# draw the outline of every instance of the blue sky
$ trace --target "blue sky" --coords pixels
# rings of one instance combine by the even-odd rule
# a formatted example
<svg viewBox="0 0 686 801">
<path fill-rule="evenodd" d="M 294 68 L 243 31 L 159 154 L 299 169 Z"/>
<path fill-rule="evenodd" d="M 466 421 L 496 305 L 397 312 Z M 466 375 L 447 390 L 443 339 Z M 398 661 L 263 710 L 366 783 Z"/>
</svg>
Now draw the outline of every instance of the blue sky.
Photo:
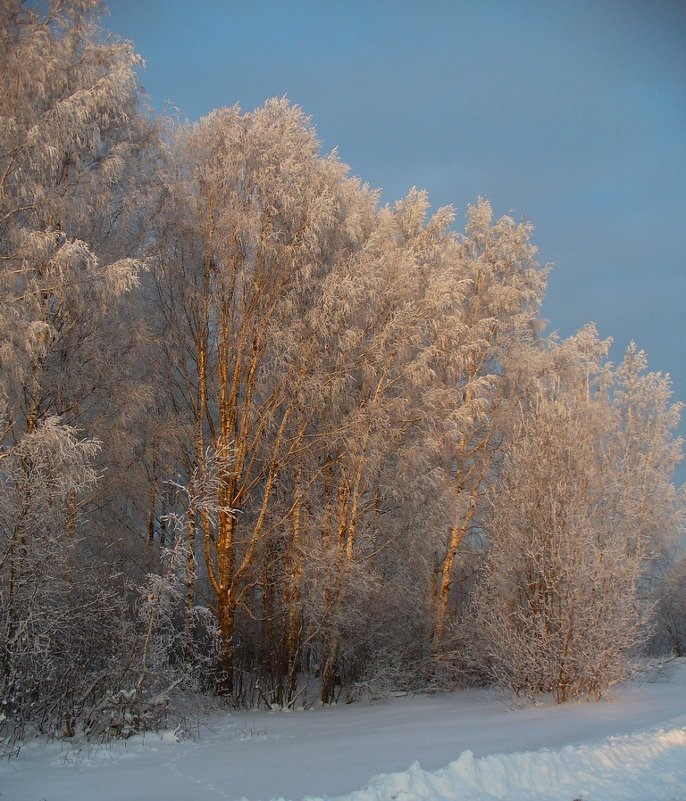
<svg viewBox="0 0 686 801">
<path fill-rule="evenodd" d="M 310 114 L 327 151 L 336 146 L 353 173 L 381 191 L 384 201 L 394 202 L 414 186 L 427 189 L 434 206 L 455 205 L 461 226 L 466 205 L 485 194 L 498 214 L 508 213 L 534 221 L 541 262 L 555 262 L 543 314 L 563 337 L 593 319 L 603 336 L 614 336 L 613 358 L 618 360 L 631 338 L 648 352 L 651 368 L 672 373 L 676 398 L 686 401 L 686 2 L 659 0 L 550 0 L 539 2 L 492 0 L 366 0 L 110 0 L 104 26 L 133 41 L 148 64 L 141 77 L 156 110 L 172 105 L 193 121 L 215 108 L 236 103 L 248 111 L 273 96 L 286 95 Z"/>
</svg>

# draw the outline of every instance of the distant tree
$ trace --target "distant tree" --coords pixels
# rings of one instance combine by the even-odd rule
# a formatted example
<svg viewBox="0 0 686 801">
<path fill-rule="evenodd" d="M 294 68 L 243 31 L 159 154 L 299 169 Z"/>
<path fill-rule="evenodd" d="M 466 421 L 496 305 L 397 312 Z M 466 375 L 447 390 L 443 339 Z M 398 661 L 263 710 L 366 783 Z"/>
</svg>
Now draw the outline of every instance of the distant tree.
<svg viewBox="0 0 686 801">
<path fill-rule="evenodd" d="M 615 505 L 612 512 L 624 533 L 628 551 L 643 551 L 649 559 L 655 560 L 671 551 L 684 523 L 684 497 L 674 484 L 674 471 L 683 457 L 683 440 L 675 434 L 684 404 L 672 402 L 672 387 L 669 375 L 657 372 L 647 372 L 648 356 L 632 342 L 613 374 L 611 397 L 615 428 L 607 444 L 606 461 L 611 476 Z"/>
<path fill-rule="evenodd" d="M 656 644 L 663 652 L 667 650 L 677 656 L 686 656 L 686 557 L 681 551 L 677 551 L 676 555 L 663 572 L 657 587 L 657 623 L 655 635 Z"/>
</svg>

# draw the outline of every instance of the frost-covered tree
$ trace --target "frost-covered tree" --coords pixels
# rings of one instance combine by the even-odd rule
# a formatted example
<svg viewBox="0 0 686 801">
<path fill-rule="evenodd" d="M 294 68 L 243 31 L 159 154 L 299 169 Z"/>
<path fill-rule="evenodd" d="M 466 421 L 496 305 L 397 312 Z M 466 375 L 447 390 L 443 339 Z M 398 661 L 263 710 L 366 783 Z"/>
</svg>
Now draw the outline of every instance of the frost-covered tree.
<svg viewBox="0 0 686 801">
<path fill-rule="evenodd" d="M 137 284 L 144 225 L 137 162 L 151 140 L 151 125 L 139 111 L 140 94 L 134 68 L 140 63 L 130 45 L 104 38 L 94 21 L 96 2 L 50 2 L 40 10 L 14 0 L 0 4 L 0 67 L 6 88 L 0 99 L 0 504 L 0 600 L 3 697 L 48 729 L 62 723 L 69 732 L 78 695 L 89 672 L 83 666 L 98 665 L 92 651 L 106 647 L 108 615 L 116 619 L 116 602 L 105 579 L 117 566 L 95 557 L 99 549 L 113 553 L 109 533 L 125 530 L 114 521 L 130 501 L 112 503 L 112 488 L 124 471 L 125 451 L 136 435 L 131 423 L 142 398 L 132 366 L 138 321 L 127 314 L 121 298 Z"/>
<path fill-rule="evenodd" d="M 489 548 L 483 573 L 475 595 L 476 625 L 492 675 L 518 693 L 531 697 L 549 691 L 560 702 L 575 698 L 601 696 L 627 673 L 627 661 L 633 647 L 645 637 L 645 626 L 650 610 L 638 589 L 652 548 L 669 532 L 645 527 L 640 521 L 663 521 L 672 528 L 678 516 L 671 479 L 680 444 L 672 435 L 679 410 L 668 405 L 668 382 L 657 374 L 639 375 L 645 364 L 632 347 L 615 373 L 605 360 L 608 343 L 599 341 L 592 326 L 563 343 L 539 352 L 534 377 L 522 397 L 497 484 L 489 491 L 490 512 L 487 524 Z M 657 458 L 629 483 L 626 472 L 632 468 L 617 454 L 629 453 Z M 647 479 L 657 494 L 641 493 Z M 626 423 L 641 410 L 642 422 Z"/>
<path fill-rule="evenodd" d="M 546 284 L 546 270 L 540 269 L 535 259 L 536 249 L 531 242 L 533 227 L 527 223 L 516 224 L 509 216 L 493 221 L 490 204 L 482 199 L 469 209 L 466 231 L 454 258 L 447 264 L 448 280 L 441 274 L 444 286 L 452 288 L 447 304 L 434 318 L 438 341 L 434 347 L 433 368 L 441 378 L 440 390 L 452 390 L 451 409 L 437 407 L 434 416 L 447 422 L 444 447 L 449 457 L 439 461 L 448 494 L 444 501 L 451 509 L 451 521 L 434 554 L 434 624 L 433 632 L 434 646 L 439 649 L 448 617 L 451 593 L 458 550 L 477 523 L 481 497 L 494 476 L 493 467 L 503 436 L 507 403 L 521 377 L 521 353 L 534 338 L 540 324 L 538 316 Z"/>
<path fill-rule="evenodd" d="M 2 692 L 3 719 L 29 721 L 39 709 L 45 717 L 54 718 L 43 707 L 48 696 L 57 704 L 54 693 L 67 694 L 72 659 L 78 656 L 78 624 L 70 601 L 80 593 L 74 582 L 77 577 L 71 529 L 69 498 L 93 486 L 97 477 L 92 465 L 97 444 L 79 439 L 75 431 L 65 426 L 56 418 L 47 418 L 23 437 L 11 454 L 3 460 L 2 487 L 0 494 L 0 530 L 2 534 L 0 616 L 2 631 L 2 650 L 0 654 L 0 685 Z"/>
<path fill-rule="evenodd" d="M 140 63 L 129 44 L 103 40 L 90 15 L 98 9 L 97 2 L 51 2 L 44 15 L 23 3 L 7 1 L 2 5 L 0 64 L 9 89 L 0 100 L 1 138 L 0 238 L 2 253 L 0 275 L 3 378 L 1 390 L 7 417 L 1 446 L 8 452 L 47 417 L 58 417 L 106 443 L 102 458 L 110 454 L 110 432 L 128 423 L 140 393 L 129 372 L 139 321 L 122 317 L 121 297 L 136 284 L 142 263 L 134 257 L 140 252 L 144 213 L 138 176 L 139 156 L 151 139 L 151 126 L 138 111 L 139 91 L 134 69 Z"/>
<path fill-rule="evenodd" d="M 631 343 L 613 375 L 611 398 L 616 429 L 608 443 L 606 461 L 613 477 L 615 507 L 612 511 L 621 524 L 629 551 L 638 550 L 655 559 L 671 550 L 683 524 L 684 514 L 683 494 L 678 491 L 673 482 L 674 471 L 683 457 L 683 440 L 674 434 L 678 427 L 683 404 L 673 402 L 670 376 L 657 372 L 647 372 L 648 362 L 646 354 Z"/>
<path fill-rule="evenodd" d="M 657 587 L 657 614 L 655 638 L 655 643 L 660 650 L 670 652 L 677 656 L 686 656 L 686 556 L 682 551 L 678 551 L 673 560 L 664 570 Z"/>
<path fill-rule="evenodd" d="M 546 272 L 537 265 L 530 224 L 494 218 L 488 201 L 469 207 L 464 235 L 456 232 L 452 208 L 431 211 L 427 194 L 413 189 L 396 204 L 380 208 L 377 194 L 350 176 L 336 154 L 322 156 L 315 130 L 301 110 L 278 98 L 251 112 L 225 107 L 192 124 L 163 126 L 142 109 L 135 51 L 97 27 L 97 0 L 59 0 L 38 4 L 0 0 L 0 65 L 6 89 L 0 97 L 0 686 L 9 724 L 72 733 L 80 726 L 101 737 L 162 723 L 171 687 L 215 689 L 237 703 L 293 705 L 311 678 L 325 703 L 355 692 L 374 694 L 438 679 L 437 660 L 445 665 L 457 621 L 466 662 L 528 695 L 551 690 L 559 699 L 600 694 L 622 675 L 663 557 L 683 524 L 683 499 L 670 482 L 682 445 L 673 435 L 679 414 L 666 376 L 646 372 L 645 355 L 632 346 L 616 370 L 592 326 L 562 344 L 539 339 Z M 663 615 L 673 639 L 681 637 L 674 577 L 661 584 Z M 473 592 L 478 634 L 470 640 L 466 598 Z"/>
<path fill-rule="evenodd" d="M 269 572 L 277 554 L 276 530 L 290 530 L 289 518 L 297 516 L 300 493 L 293 483 L 294 466 L 321 395 L 319 385 L 328 379 L 314 371 L 317 334 L 308 327 L 307 316 L 332 261 L 360 235 L 355 229 L 373 203 L 355 181 L 347 184 L 346 169 L 336 157 L 320 158 L 316 135 L 300 110 L 276 99 L 246 115 L 236 108 L 219 110 L 182 132 L 176 145 L 179 181 L 169 202 L 168 227 L 160 252 L 164 277 L 160 289 L 164 338 L 174 345 L 166 353 L 174 404 L 185 420 L 190 437 L 186 453 L 186 470 L 197 474 L 202 484 L 207 451 L 231 458 L 216 481 L 216 514 L 211 518 L 204 509 L 191 510 L 189 533 L 192 554 L 198 544 L 222 638 L 224 690 L 232 691 L 236 640 L 236 618 L 259 589 L 263 607 L 258 613 L 268 631 L 274 587 Z"/>
<path fill-rule="evenodd" d="M 333 270 L 327 279 L 322 307 L 314 311 L 317 329 L 326 331 L 323 369 L 335 378 L 329 389 L 330 396 L 317 418 L 323 473 L 316 486 L 316 505 L 322 510 L 320 543 L 323 572 L 321 595 L 322 654 L 322 699 L 331 701 L 335 686 L 350 680 L 372 653 L 389 650 L 391 629 L 399 637 L 392 647 L 400 654 L 408 645 L 421 647 L 423 637 L 416 627 L 407 625 L 402 633 L 387 616 L 370 614 L 371 609 L 404 608 L 407 622 L 424 603 L 417 576 L 403 568 L 417 537 L 421 487 L 430 468 L 431 441 L 421 435 L 430 427 L 427 401 L 432 389 L 431 369 L 427 353 L 431 347 L 431 326 L 437 318 L 435 304 L 436 277 L 456 245 L 449 228 L 453 213 L 446 208 L 427 220 L 428 201 L 424 193 L 413 191 L 401 202 L 380 212 L 376 226 L 355 258 Z"/>
</svg>

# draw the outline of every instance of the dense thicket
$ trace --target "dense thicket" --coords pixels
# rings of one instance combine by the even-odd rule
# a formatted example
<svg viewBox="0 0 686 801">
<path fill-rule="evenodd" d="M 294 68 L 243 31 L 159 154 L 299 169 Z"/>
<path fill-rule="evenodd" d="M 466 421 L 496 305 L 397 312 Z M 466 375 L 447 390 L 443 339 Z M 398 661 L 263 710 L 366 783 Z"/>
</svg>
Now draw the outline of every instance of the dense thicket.
<svg viewBox="0 0 686 801">
<path fill-rule="evenodd" d="M 52 734 L 85 730 L 102 737 L 159 725 L 181 697 L 215 692 L 241 704 L 292 705 L 317 693 L 322 701 L 468 681 L 500 681 L 528 697 L 549 691 L 559 700 L 600 695 L 626 674 L 629 657 L 646 637 L 654 599 L 661 600 L 662 642 L 683 649 L 683 593 L 667 557 L 683 523 L 683 500 L 671 481 L 682 451 L 668 377 L 648 372 L 644 354 L 632 346 L 616 369 L 591 325 L 564 342 L 543 335 L 539 315 L 547 274 L 537 263 L 530 225 L 493 217 L 486 200 L 469 207 L 465 233 L 456 233 L 450 208 L 431 213 L 426 194 L 413 190 L 394 206 L 381 207 L 376 194 L 351 176 L 335 154 L 322 157 L 314 129 L 299 109 L 277 99 L 250 113 L 229 107 L 181 127 L 153 120 L 142 106 L 132 46 L 108 38 L 91 20 L 98 5 L 90 0 L 52 1 L 45 16 L 16 0 L 1 0 L 0 67 L 7 87 L 0 104 L 0 728 L 16 739 L 29 727 Z"/>
</svg>

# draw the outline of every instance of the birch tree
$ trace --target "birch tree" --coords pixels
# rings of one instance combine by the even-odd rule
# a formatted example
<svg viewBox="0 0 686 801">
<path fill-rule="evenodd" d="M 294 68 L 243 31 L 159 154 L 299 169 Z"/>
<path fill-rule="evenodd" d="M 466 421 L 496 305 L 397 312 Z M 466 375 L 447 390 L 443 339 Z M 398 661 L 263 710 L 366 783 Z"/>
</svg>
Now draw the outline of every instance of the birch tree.
<svg viewBox="0 0 686 801">
<path fill-rule="evenodd" d="M 193 167 L 182 170 L 185 181 L 180 197 L 186 217 L 181 238 L 163 256 L 171 286 L 178 290 L 182 279 L 189 287 L 180 297 L 165 296 L 167 323 L 181 332 L 182 344 L 177 358 L 171 353 L 172 375 L 193 427 L 193 446 L 188 462 L 203 477 L 206 449 L 225 456 L 231 453 L 230 466 L 218 476 L 215 521 L 202 512 L 191 517 L 191 551 L 199 538 L 223 645 L 222 666 L 224 691 L 232 692 L 236 615 L 258 586 L 267 606 L 272 587 L 260 579 L 258 563 L 270 560 L 269 549 L 276 486 L 302 446 L 316 400 L 312 387 L 322 379 L 310 370 L 311 353 L 317 343 L 303 322 L 322 275 L 329 269 L 336 249 L 351 247 L 356 237 L 354 215 L 348 215 L 346 205 L 369 203 L 362 189 L 342 190 L 346 170 L 335 157 L 321 158 L 316 135 L 300 110 L 276 99 L 254 112 L 243 114 L 236 108 L 217 111 L 183 134 L 182 159 L 192 159 Z"/>
<path fill-rule="evenodd" d="M 413 191 L 393 208 L 382 209 L 377 224 L 358 256 L 342 269 L 332 271 L 325 286 L 323 307 L 315 310 L 319 330 L 327 330 L 325 352 L 336 380 L 324 413 L 316 421 L 321 430 L 323 474 L 318 505 L 324 510 L 321 525 L 321 547 L 325 556 L 322 601 L 324 635 L 321 696 L 325 703 L 333 699 L 334 687 L 344 681 L 343 642 L 356 636 L 349 623 L 365 621 L 367 649 L 373 648 L 370 632 L 382 622 L 370 619 L 363 610 L 364 599 L 372 603 L 369 593 L 380 580 L 388 585 L 403 546 L 414 531 L 410 520 L 404 519 L 412 481 L 425 470 L 423 449 L 416 446 L 412 454 L 411 441 L 418 446 L 420 423 L 426 419 L 426 407 L 419 401 L 423 392 L 430 392 L 426 360 L 427 338 L 433 312 L 426 297 L 431 278 L 453 246 L 452 212 L 446 208 L 427 220 L 428 202 L 426 194 Z M 358 662 L 368 652 L 364 647 L 355 657 Z"/>
<path fill-rule="evenodd" d="M 492 476 L 493 462 L 502 438 L 501 424 L 508 397 L 517 387 L 513 377 L 520 368 L 519 357 L 523 347 L 533 340 L 540 325 L 538 317 L 546 283 L 546 271 L 536 263 L 536 249 L 531 242 L 532 226 L 527 223 L 516 224 L 509 216 L 494 222 L 489 202 L 481 200 L 469 209 L 465 235 L 447 269 L 453 273 L 445 286 L 459 286 L 435 323 L 441 344 L 434 356 L 435 371 L 442 377 L 443 386 L 452 389 L 452 409 L 438 408 L 434 413 L 448 423 L 445 434 L 449 457 L 441 465 L 450 496 L 445 501 L 451 508 L 452 521 L 435 554 L 433 597 L 434 614 L 433 633 L 434 647 L 439 649 L 450 610 L 451 590 L 458 551 L 476 522 L 481 498 Z"/>
</svg>

